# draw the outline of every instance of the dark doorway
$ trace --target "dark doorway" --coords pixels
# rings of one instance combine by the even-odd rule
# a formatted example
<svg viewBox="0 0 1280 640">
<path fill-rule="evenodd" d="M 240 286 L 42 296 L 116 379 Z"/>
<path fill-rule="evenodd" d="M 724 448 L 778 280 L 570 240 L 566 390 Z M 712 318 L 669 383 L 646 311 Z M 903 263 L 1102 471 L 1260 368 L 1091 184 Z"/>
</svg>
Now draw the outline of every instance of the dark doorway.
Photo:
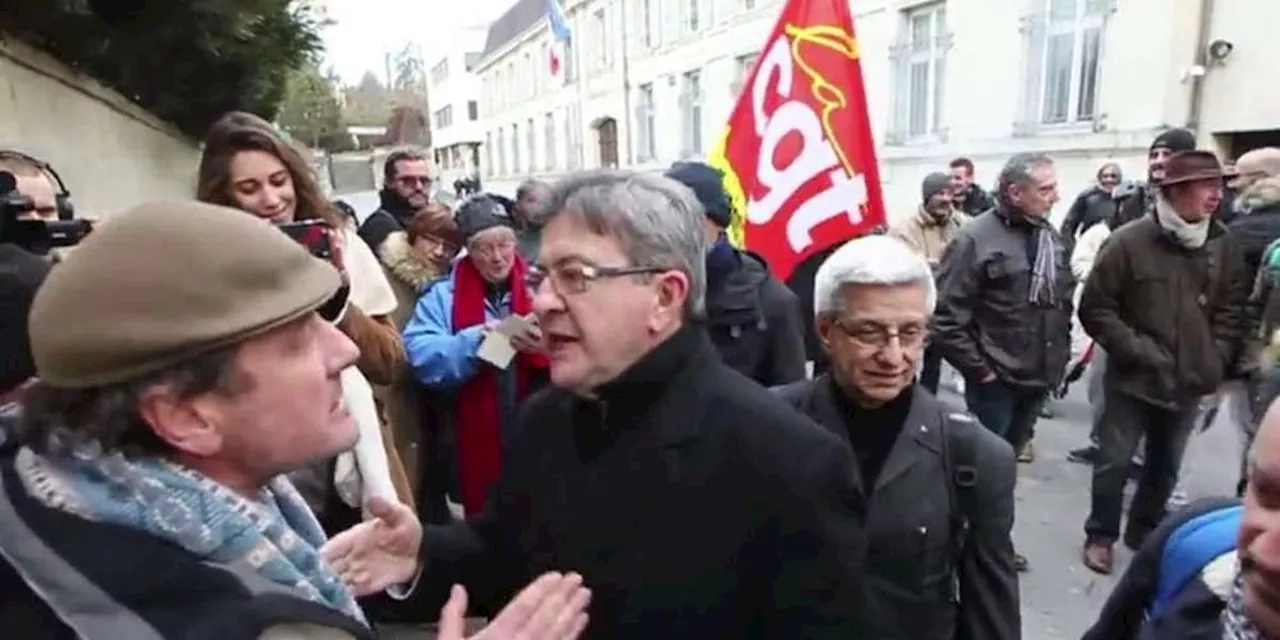
<svg viewBox="0 0 1280 640">
<path fill-rule="evenodd" d="M 1263 147 L 1280 147 L 1280 130 L 1258 130 L 1254 131 L 1225 132 L 1215 134 L 1216 139 L 1227 158 L 1234 160 L 1249 151 Z"/>
<path fill-rule="evenodd" d="M 615 119 L 607 117 L 600 120 L 596 126 L 599 158 L 601 167 L 606 168 L 617 168 L 619 164 L 617 133 L 617 123 Z"/>
</svg>

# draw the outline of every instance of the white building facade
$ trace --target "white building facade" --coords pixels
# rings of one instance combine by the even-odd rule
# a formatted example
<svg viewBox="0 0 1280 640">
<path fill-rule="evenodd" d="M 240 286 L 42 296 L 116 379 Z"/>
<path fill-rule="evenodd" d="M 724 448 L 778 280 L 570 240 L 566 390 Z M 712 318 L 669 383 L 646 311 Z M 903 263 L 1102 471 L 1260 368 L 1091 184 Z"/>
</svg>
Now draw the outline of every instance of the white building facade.
<svg viewBox="0 0 1280 640">
<path fill-rule="evenodd" d="M 431 139 L 435 162 L 443 182 L 448 184 L 460 177 L 477 175 L 480 161 L 480 145 L 483 140 L 483 131 L 480 119 L 480 80 L 474 70 L 479 61 L 485 33 L 482 29 L 463 33 L 459 41 L 464 45 L 453 48 L 429 65 L 427 72 L 428 93 L 431 112 L 429 116 L 432 135 Z"/>
<path fill-rule="evenodd" d="M 1230 158 L 1257 146 L 1280 143 L 1280 86 L 1262 81 L 1280 46 L 1271 36 L 1280 13 L 1280 2 L 1261 0 L 846 0 L 851 4 L 889 217 L 907 216 L 919 205 L 921 180 L 930 171 L 945 171 L 952 157 L 969 157 L 977 167 L 977 181 L 990 188 L 1000 166 L 1013 152 L 1040 151 L 1055 157 L 1059 171 L 1062 215 L 1077 192 L 1088 185 L 1102 162 L 1119 161 L 1128 178 L 1144 179 L 1147 147 L 1157 132 L 1171 126 L 1187 126 L 1199 132 L 1202 145 Z M 565 7 L 576 45 L 561 78 L 550 75 L 545 0 L 520 0 L 491 27 L 477 71 L 481 82 L 482 173 L 490 188 L 505 189 L 528 177 L 551 178 L 573 169 L 606 166 L 661 168 L 676 160 L 703 157 L 721 134 L 743 81 L 782 9 L 782 0 L 567 0 Z"/>
</svg>

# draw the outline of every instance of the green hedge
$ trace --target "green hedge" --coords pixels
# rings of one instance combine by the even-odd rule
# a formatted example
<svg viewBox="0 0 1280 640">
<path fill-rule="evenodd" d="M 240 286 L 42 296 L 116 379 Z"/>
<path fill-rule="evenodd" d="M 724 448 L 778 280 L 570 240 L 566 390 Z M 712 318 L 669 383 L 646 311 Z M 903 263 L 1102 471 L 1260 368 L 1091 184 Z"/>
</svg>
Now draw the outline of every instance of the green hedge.
<svg viewBox="0 0 1280 640">
<path fill-rule="evenodd" d="M 22 0 L 2 3 L 6 8 L 0 12 L 0 30 L 45 51 L 131 99 L 150 112 L 199 140 L 210 124 L 227 111 L 242 109 L 273 120 L 285 95 L 290 71 L 313 59 L 321 49 L 321 18 L 303 4 L 284 0 Z"/>
</svg>

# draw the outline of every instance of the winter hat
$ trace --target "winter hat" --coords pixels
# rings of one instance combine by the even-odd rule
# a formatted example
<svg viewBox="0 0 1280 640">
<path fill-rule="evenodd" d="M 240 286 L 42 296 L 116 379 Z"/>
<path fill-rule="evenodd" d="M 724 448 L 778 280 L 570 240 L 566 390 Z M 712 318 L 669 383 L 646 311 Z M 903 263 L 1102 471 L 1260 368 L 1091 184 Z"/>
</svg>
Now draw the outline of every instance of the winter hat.
<svg viewBox="0 0 1280 640">
<path fill-rule="evenodd" d="M 38 374 L 43 381 L 62 388 L 88 388 L 130 381 L 166 369 L 199 354 L 238 343 L 287 324 L 318 310 L 340 290 L 341 278 L 333 265 L 311 256 L 307 249 L 262 219 L 234 209 L 203 203 L 183 201 L 144 204 L 118 216 L 88 237 L 52 271 L 36 295 L 29 315 L 31 346 Z"/>
<path fill-rule="evenodd" d="M 922 183 L 922 201 L 926 204 L 932 197 L 945 190 L 951 188 L 950 177 L 946 174 L 939 172 L 934 172 L 926 176 Z"/>
<path fill-rule="evenodd" d="M 11 244 L 0 244 L 0 298 L 3 302 L 0 306 L 0 394 L 16 388 L 28 379 L 37 375 L 31 352 L 28 327 L 28 314 L 36 292 L 50 271 L 51 265 L 50 261 Z"/>
<path fill-rule="evenodd" d="M 1223 168 L 1216 156 L 1210 152 L 1192 150 L 1175 152 L 1166 162 L 1164 175 L 1160 183 L 1161 187 L 1186 182 L 1204 180 L 1222 180 L 1224 176 Z"/>
<path fill-rule="evenodd" d="M 488 194 L 482 194 L 464 201 L 456 212 L 455 219 L 459 233 L 464 244 L 481 232 L 494 227 L 503 227 L 514 228 L 514 222 L 509 208 L 497 198 Z"/>
<path fill-rule="evenodd" d="M 703 162 L 677 162 L 666 172 L 666 176 L 690 188 L 699 202 L 704 208 L 706 217 L 721 228 L 730 226 L 732 219 L 732 208 L 731 199 L 723 184 L 723 173 L 718 169 Z"/>
<path fill-rule="evenodd" d="M 1165 131 L 1156 136 L 1149 148 L 1149 152 L 1161 147 L 1169 149 L 1171 152 L 1190 151 L 1196 149 L 1196 142 L 1195 135 L 1187 129 L 1181 128 L 1173 128 Z"/>
</svg>

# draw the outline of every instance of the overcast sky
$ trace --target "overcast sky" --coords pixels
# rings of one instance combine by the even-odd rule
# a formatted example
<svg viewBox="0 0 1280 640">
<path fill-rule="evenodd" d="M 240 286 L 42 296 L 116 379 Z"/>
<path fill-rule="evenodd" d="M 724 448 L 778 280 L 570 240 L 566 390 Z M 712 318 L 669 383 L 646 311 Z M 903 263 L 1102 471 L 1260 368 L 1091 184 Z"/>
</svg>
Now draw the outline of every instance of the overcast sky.
<svg viewBox="0 0 1280 640">
<path fill-rule="evenodd" d="M 411 41 L 417 43 L 422 49 L 429 66 L 441 52 L 458 46 L 458 30 L 465 27 L 484 28 L 510 6 L 513 0 L 417 0 L 326 0 L 328 14 L 335 24 L 325 31 L 326 62 L 336 70 L 344 83 L 355 84 L 366 71 L 372 70 L 381 78 L 384 74 L 384 52 L 398 50 Z M 465 7 L 466 13 L 460 16 L 457 8 Z"/>
</svg>

